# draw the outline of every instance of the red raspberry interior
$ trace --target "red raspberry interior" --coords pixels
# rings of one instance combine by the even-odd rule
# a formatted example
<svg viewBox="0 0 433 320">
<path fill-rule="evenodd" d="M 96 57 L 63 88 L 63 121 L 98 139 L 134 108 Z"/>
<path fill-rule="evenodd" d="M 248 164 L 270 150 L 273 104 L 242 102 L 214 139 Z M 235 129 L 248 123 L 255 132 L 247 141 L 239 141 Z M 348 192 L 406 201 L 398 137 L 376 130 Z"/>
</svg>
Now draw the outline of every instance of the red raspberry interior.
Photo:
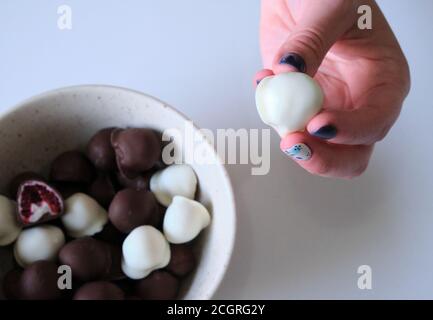
<svg viewBox="0 0 433 320">
<path fill-rule="evenodd" d="M 48 204 L 49 210 L 49 214 L 54 216 L 60 214 L 62 210 L 62 205 L 58 197 L 53 190 L 42 184 L 29 184 L 23 186 L 20 195 L 20 215 L 24 221 L 28 221 L 32 214 L 33 213 L 31 209 L 33 203 L 37 206 L 42 206 L 44 203 Z"/>
</svg>

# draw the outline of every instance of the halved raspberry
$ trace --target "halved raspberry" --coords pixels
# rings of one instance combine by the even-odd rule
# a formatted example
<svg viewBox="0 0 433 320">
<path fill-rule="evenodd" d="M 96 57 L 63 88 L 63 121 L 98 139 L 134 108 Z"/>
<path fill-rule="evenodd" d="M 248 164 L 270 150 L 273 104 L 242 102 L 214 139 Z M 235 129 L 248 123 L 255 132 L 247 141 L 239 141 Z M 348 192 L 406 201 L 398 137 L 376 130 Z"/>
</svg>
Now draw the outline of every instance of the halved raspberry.
<svg viewBox="0 0 433 320">
<path fill-rule="evenodd" d="M 19 188 L 17 201 L 18 205 L 18 216 L 23 225 L 29 225 L 53 219 L 58 217 L 64 212 L 64 205 L 63 200 L 59 192 L 44 182 L 36 180 L 28 180 L 21 184 Z"/>
</svg>

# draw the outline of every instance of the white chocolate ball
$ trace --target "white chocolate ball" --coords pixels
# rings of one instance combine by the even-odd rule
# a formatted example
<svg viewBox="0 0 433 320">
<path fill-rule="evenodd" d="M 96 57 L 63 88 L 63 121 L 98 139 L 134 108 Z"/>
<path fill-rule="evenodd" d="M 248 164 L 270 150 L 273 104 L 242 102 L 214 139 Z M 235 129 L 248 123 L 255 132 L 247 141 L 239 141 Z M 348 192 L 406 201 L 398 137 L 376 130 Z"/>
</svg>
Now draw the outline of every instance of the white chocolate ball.
<svg viewBox="0 0 433 320">
<path fill-rule="evenodd" d="M 169 263 L 170 257 L 170 248 L 169 244 L 160 231 L 151 226 L 141 226 L 134 229 L 125 239 L 122 246 L 122 270 L 130 279 L 141 279 L 145 277 L 154 270 L 165 267 Z"/>
<path fill-rule="evenodd" d="M 101 231 L 106 223 L 108 222 L 108 212 L 102 207 L 92 198 L 82 193 L 77 193 L 68 198 L 65 202 L 65 213 L 61 218 L 63 224 L 66 229 L 67 234 L 72 237 L 77 238 L 87 236 L 91 236 Z"/>
<path fill-rule="evenodd" d="M 23 230 L 16 241 L 14 248 L 14 255 L 17 262 L 20 266 L 25 268 L 32 263 L 41 260 L 55 261 L 56 258 L 59 251 L 65 242 L 65 238 L 61 229 L 55 226 L 49 225 L 42 225 Z"/>
<path fill-rule="evenodd" d="M 174 196 L 180 195 L 193 200 L 197 186 L 197 178 L 191 166 L 184 164 L 175 164 L 155 173 L 151 178 L 150 183 L 150 188 L 160 203 L 165 206 L 169 206 Z"/>
<path fill-rule="evenodd" d="M 0 246 L 8 245 L 15 241 L 21 231 L 21 227 L 18 223 L 16 216 L 16 203 L 4 196 L 0 196 Z"/>
<path fill-rule="evenodd" d="M 164 217 L 163 226 L 164 234 L 169 242 L 175 244 L 185 243 L 192 240 L 205 228 L 210 224 L 210 215 L 208 211 L 201 203 L 181 196 L 175 196 L 171 204 L 167 209 Z"/>
<path fill-rule="evenodd" d="M 321 110 L 323 99 L 323 93 L 317 82 L 312 78 L 304 73 L 294 72 L 289 72 L 267 77 L 261 80 L 256 89 L 256 104 L 258 112 L 263 122 L 274 128 L 282 138 L 290 133 L 304 130 L 309 121 Z"/>
</svg>

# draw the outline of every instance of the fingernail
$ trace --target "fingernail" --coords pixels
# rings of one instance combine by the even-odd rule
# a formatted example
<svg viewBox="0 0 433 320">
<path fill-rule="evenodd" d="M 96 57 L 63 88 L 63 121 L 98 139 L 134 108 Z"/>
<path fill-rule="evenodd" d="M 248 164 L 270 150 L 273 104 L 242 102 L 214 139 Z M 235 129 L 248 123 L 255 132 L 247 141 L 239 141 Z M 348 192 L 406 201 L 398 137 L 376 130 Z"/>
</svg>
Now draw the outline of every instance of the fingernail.
<svg viewBox="0 0 433 320">
<path fill-rule="evenodd" d="M 312 152 L 310 148 L 305 144 L 301 143 L 294 145 L 288 149 L 284 150 L 284 153 L 296 160 L 308 160 L 312 157 Z"/>
<path fill-rule="evenodd" d="M 285 64 L 290 65 L 296 68 L 300 72 L 305 73 L 306 71 L 306 65 L 304 59 L 299 55 L 295 53 L 288 53 L 281 58 L 279 63 L 281 64 Z"/>
<path fill-rule="evenodd" d="M 337 134 L 337 130 L 335 126 L 333 125 L 325 125 L 313 133 L 312 134 L 312 135 L 321 139 L 328 140 L 334 138 Z"/>
<path fill-rule="evenodd" d="M 256 81 L 257 86 L 261 81 L 263 79 L 259 79 L 257 80 Z"/>
</svg>

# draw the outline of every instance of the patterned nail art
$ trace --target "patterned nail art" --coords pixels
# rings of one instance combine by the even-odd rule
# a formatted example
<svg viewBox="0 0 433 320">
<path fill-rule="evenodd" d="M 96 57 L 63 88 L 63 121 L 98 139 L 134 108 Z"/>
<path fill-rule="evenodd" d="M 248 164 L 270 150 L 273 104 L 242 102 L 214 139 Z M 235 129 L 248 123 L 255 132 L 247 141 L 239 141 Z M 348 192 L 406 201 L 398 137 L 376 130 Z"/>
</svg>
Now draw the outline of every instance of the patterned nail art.
<svg viewBox="0 0 433 320">
<path fill-rule="evenodd" d="M 308 160 L 310 159 L 312 154 L 311 149 L 305 144 L 301 143 L 295 145 L 290 148 L 285 150 L 284 152 L 291 157 L 296 160 Z"/>
</svg>

